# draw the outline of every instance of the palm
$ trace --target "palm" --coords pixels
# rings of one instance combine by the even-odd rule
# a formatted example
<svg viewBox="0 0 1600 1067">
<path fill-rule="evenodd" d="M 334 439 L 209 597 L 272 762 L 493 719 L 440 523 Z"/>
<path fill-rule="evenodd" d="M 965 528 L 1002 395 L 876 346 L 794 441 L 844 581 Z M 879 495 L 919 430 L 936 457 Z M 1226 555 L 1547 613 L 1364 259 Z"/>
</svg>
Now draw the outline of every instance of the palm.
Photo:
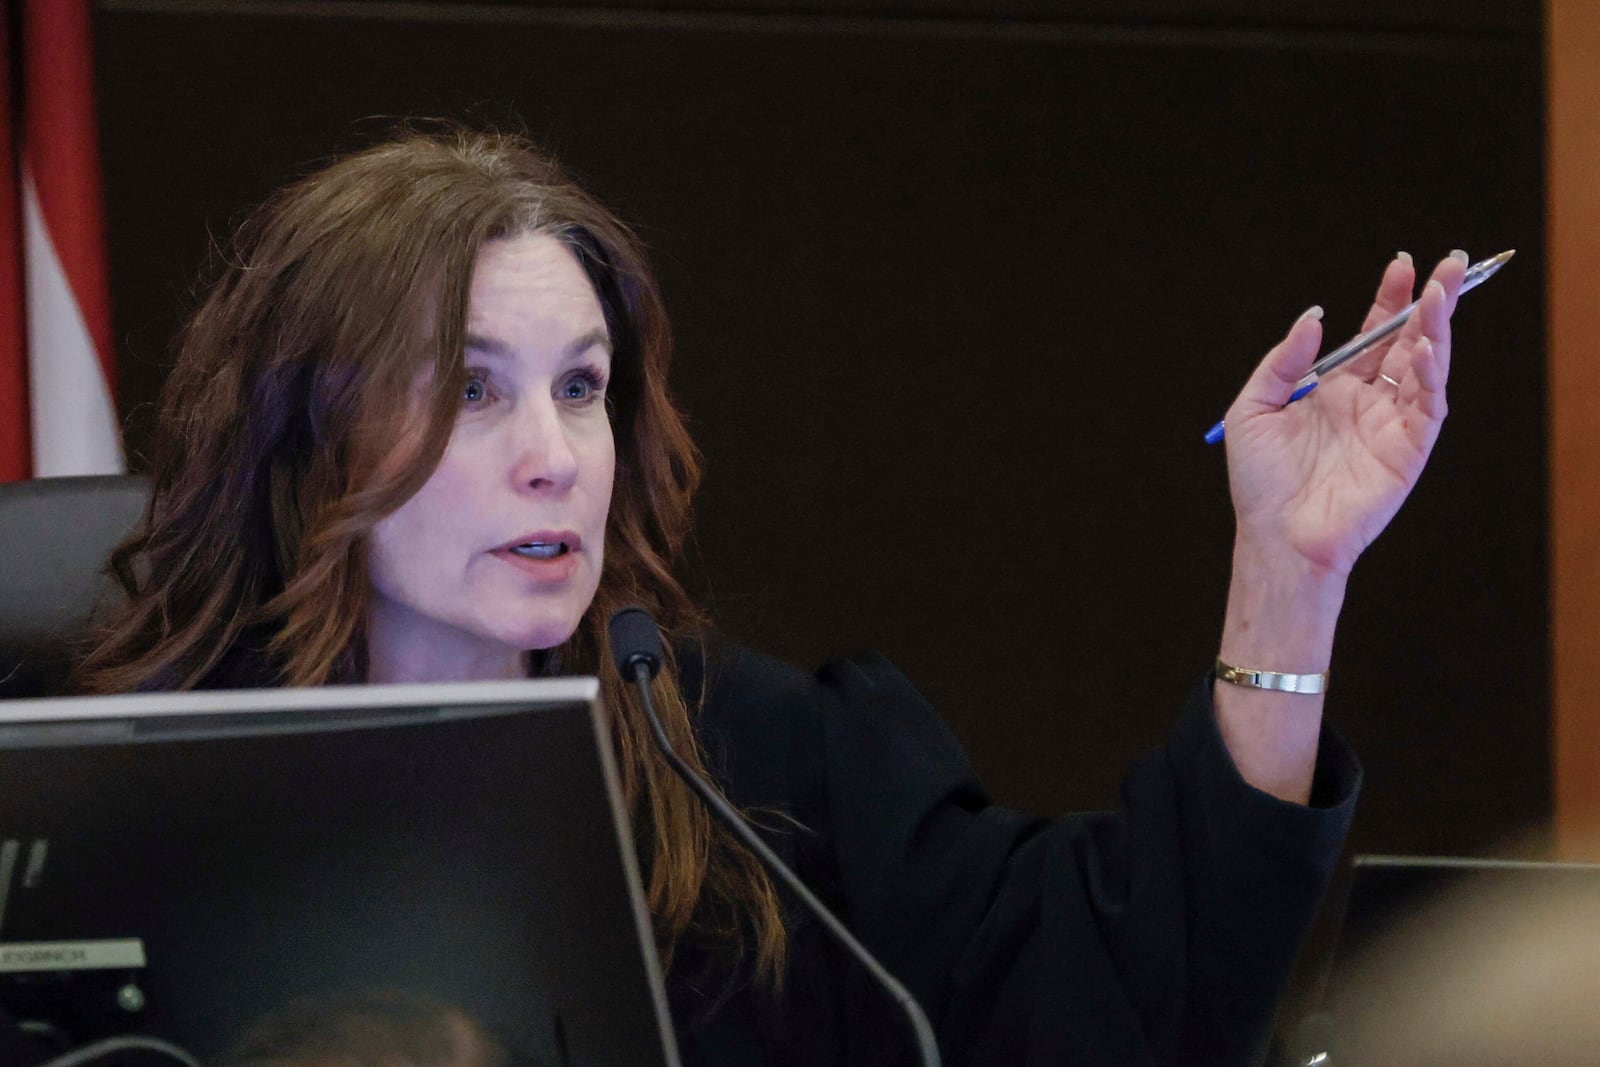
<svg viewBox="0 0 1600 1067">
<path fill-rule="evenodd" d="M 1263 364 L 1229 412 L 1227 438 L 1231 488 L 1240 532 L 1261 543 L 1279 546 L 1317 568 L 1344 574 L 1390 521 L 1417 482 L 1445 416 L 1444 386 L 1449 364 L 1449 317 L 1463 272 L 1457 260 L 1447 260 L 1434 275 L 1443 291 L 1426 293 L 1416 313 L 1391 343 L 1369 352 L 1328 377 L 1305 399 L 1283 407 L 1288 392 L 1315 355 L 1321 328 L 1302 321 Z M 1377 324 L 1409 301 L 1412 282 L 1410 265 L 1397 261 L 1386 273 L 1366 326 Z"/>
</svg>

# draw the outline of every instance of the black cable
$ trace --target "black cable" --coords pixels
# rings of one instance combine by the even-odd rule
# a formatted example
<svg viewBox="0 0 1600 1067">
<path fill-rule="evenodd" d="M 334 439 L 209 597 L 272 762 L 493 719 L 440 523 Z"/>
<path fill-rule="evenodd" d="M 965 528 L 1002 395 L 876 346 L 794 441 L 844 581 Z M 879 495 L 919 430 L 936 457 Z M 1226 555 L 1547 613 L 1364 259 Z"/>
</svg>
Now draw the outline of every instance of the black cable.
<svg viewBox="0 0 1600 1067">
<path fill-rule="evenodd" d="M 183 1067 L 202 1067 L 200 1061 L 178 1046 L 159 1039 L 130 1035 L 104 1039 L 78 1048 L 43 1063 L 38 1067 L 82 1067 L 109 1055 L 130 1051 L 151 1052 L 166 1056 Z"/>
</svg>

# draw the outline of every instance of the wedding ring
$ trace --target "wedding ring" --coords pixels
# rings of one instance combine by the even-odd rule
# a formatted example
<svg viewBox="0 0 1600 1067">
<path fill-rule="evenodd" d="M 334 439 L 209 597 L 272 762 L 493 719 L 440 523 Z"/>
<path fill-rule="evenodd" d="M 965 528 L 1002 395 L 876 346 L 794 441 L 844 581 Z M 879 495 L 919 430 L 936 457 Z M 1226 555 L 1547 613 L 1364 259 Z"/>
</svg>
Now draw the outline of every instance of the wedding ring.
<svg viewBox="0 0 1600 1067">
<path fill-rule="evenodd" d="M 1389 384 L 1393 386 L 1398 390 L 1400 387 L 1400 382 L 1379 371 L 1378 377 Z"/>
</svg>

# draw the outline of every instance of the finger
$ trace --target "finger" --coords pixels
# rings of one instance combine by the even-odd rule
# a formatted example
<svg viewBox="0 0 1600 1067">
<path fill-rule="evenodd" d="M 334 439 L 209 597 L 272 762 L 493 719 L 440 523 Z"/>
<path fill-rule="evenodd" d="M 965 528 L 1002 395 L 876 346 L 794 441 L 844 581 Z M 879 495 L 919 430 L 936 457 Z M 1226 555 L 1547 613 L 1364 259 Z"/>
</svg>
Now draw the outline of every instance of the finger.
<svg viewBox="0 0 1600 1067">
<path fill-rule="evenodd" d="M 1314 361 L 1321 344 L 1323 309 L 1319 306 L 1315 306 L 1302 313 L 1279 344 L 1270 350 L 1251 375 L 1229 412 L 1229 419 L 1248 417 L 1269 410 L 1277 410 L 1285 406 Z"/>
<path fill-rule="evenodd" d="M 1417 317 L 1421 338 L 1427 340 L 1442 374 L 1448 377 L 1452 348 L 1452 332 L 1450 315 L 1456 298 L 1438 279 L 1433 279 L 1425 287 L 1422 301 L 1419 305 Z"/>
<path fill-rule="evenodd" d="M 1444 357 L 1448 366 L 1448 321 L 1455 308 L 1468 261 L 1467 252 L 1457 249 L 1437 265 L 1430 277 L 1428 286 L 1439 285 L 1444 298 L 1441 304 L 1425 313 L 1420 297 L 1418 309 L 1402 329 L 1380 364 L 1379 371 L 1386 376 L 1403 382 L 1412 362 L 1411 348 L 1419 337 L 1426 335 L 1437 345 L 1442 330 L 1446 344 Z M 1428 293 L 1425 285 L 1424 296 Z M 1425 325 L 1425 316 L 1429 316 Z"/>
<path fill-rule="evenodd" d="M 1373 328 L 1390 318 L 1412 300 L 1415 281 L 1415 270 L 1412 258 L 1409 253 L 1400 250 L 1386 267 L 1373 303 L 1362 325 L 1362 333 Z"/>
<path fill-rule="evenodd" d="M 1470 264 L 1470 258 L 1465 250 L 1456 249 L 1438 264 L 1430 277 L 1431 281 L 1438 281 L 1445 290 L 1447 298 L 1447 314 L 1453 314 L 1467 270 Z"/>
<path fill-rule="evenodd" d="M 1435 424 L 1442 423 L 1448 412 L 1446 396 L 1447 371 L 1439 358 L 1440 349 L 1424 336 L 1413 349 L 1410 380 L 1406 391 L 1405 402 L 1414 405 L 1426 420 Z"/>
<path fill-rule="evenodd" d="M 1444 291 L 1445 299 L 1443 313 L 1446 319 L 1454 313 L 1469 259 L 1466 252 L 1458 249 L 1452 252 L 1437 265 L 1430 276 L 1429 283 L 1437 282 Z M 1418 314 L 1414 314 L 1401 331 L 1401 339 L 1414 338 L 1421 332 L 1421 319 Z"/>
<path fill-rule="evenodd" d="M 1365 332 L 1387 321 L 1411 302 L 1415 278 L 1415 270 L 1411 256 L 1403 251 L 1398 253 L 1385 269 L 1373 303 L 1364 321 L 1361 332 Z M 1372 380 L 1381 366 L 1384 357 L 1393 343 L 1393 337 L 1377 344 L 1350 363 L 1346 369 L 1364 380 Z"/>
<path fill-rule="evenodd" d="M 1407 428 L 1417 445 L 1424 450 L 1430 447 L 1447 412 L 1446 387 L 1449 372 L 1451 343 L 1448 310 L 1449 297 L 1443 285 L 1436 278 L 1426 285 L 1415 316 L 1420 325 L 1419 335 L 1396 349 L 1397 354 L 1404 351 L 1409 361 L 1408 373 L 1398 399 L 1423 417 L 1407 421 Z"/>
</svg>

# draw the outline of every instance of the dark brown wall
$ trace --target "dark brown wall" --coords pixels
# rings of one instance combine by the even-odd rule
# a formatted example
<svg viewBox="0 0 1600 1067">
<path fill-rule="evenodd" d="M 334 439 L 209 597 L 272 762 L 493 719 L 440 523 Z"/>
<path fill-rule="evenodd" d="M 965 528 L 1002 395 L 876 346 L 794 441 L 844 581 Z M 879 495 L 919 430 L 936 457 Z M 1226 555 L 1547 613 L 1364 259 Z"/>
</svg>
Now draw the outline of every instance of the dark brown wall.
<svg viewBox="0 0 1600 1067">
<path fill-rule="evenodd" d="M 1155 2 L 1061 4 L 932 0 L 912 5 L 724 0 L 694 12 L 592 5 L 102 3 L 97 23 L 115 303 L 132 443 L 143 442 L 179 307 L 212 232 L 304 165 L 367 139 L 383 115 L 518 115 L 649 239 L 681 338 L 677 384 L 709 460 L 697 552 L 701 586 L 728 631 L 802 664 L 860 645 L 896 658 L 946 714 L 1003 800 L 1042 811 L 1111 804 L 1123 764 L 1155 742 L 1216 649 L 1232 529 L 1221 455 L 1199 441 L 1257 358 L 1308 304 L 1325 305 L 1330 340 L 1355 331 L 1383 263 L 1401 247 L 1428 261 L 1459 245 L 1478 255 L 1517 246 L 1518 260 L 1459 310 L 1452 417 L 1422 487 L 1355 576 L 1336 654 L 1331 716 L 1359 747 L 1370 774 L 1355 844 L 1384 851 L 1478 852 L 1549 815 L 1545 517 L 1540 24 L 1537 3 Z"/>
</svg>

